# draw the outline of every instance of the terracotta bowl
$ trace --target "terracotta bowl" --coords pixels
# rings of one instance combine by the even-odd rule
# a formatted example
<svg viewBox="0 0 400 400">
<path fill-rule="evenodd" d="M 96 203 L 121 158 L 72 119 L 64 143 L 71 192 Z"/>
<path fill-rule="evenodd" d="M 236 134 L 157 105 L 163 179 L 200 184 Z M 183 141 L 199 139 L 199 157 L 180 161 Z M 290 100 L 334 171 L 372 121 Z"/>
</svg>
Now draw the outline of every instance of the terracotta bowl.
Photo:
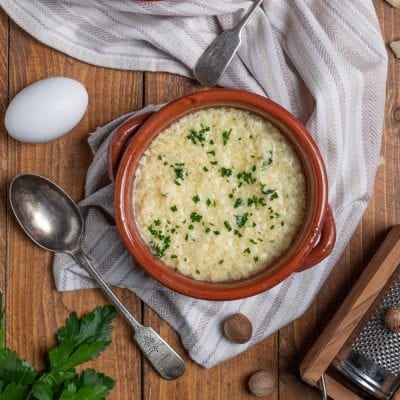
<svg viewBox="0 0 400 400">
<path fill-rule="evenodd" d="M 108 158 L 108 168 L 111 179 L 115 179 L 115 215 L 117 226 L 127 249 L 139 265 L 150 275 L 162 284 L 173 290 L 188 296 L 212 300 L 230 300 L 243 298 L 261 293 L 273 287 L 295 272 L 299 272 L 318 263 L 330 254 L 335 242 L 335 225 L 332 213 L 327 201 L 328 191 L 327 178 L 324 163 L 316 143 L 301 122 L 279 105 L 261 96 L 241 90 L 223 89 L 214 89 L 190 94 L 168 104 L 157 112 L 144 114 L 129 119 L 116 129 L 110 142 Z M 167 267 L 159 258 L 155 257 L 141 237 L 135 221 L 135 212 L 132 198 L 136 168 L 144 152 L 155 137 L 174 122 L 187 114 L 200 109 L 220 106 L 230 106 L 250 111 L 263 117 L 276 125 L 292 145 L 302 162 L 306 177 L 308 194 L 306 211 L 303 224 L 290 247 L 276 260 L 259 273 L 243 280 L 218 283 L 199 281 L 186 277 Z"/>
</svg>

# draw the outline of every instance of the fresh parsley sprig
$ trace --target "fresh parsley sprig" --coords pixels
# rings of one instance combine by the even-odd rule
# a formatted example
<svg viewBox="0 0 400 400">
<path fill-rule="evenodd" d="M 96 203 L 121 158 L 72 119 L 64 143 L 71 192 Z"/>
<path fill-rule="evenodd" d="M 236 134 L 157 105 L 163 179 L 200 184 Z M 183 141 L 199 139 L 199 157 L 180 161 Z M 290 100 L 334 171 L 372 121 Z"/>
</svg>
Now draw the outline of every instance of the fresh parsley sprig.
<svg viewBox="0 0 400 400">
<path fill-rule="evenodd" d="M 115 382 L 109 377 L 92 369 L 83 370 L 79 375 L 74 368 L 87 361 L 95 359 L 111 344 L 110 335 L 113 329 L 111 324 L 115 317 L 115 309 L 111 306 L 97 307 L 93 312 L 84 315 L 80 320 L 75 312 L 71 313 L 64 326 L 60 328 L 57 334 L 58 345 L 49 352 L 49 370 L 39 374 L 28 361 L 21 360 L 16 353 L 7 348 L 0 348 L 0 400 L 101 400 L 106 399 Z"/>
</svg>

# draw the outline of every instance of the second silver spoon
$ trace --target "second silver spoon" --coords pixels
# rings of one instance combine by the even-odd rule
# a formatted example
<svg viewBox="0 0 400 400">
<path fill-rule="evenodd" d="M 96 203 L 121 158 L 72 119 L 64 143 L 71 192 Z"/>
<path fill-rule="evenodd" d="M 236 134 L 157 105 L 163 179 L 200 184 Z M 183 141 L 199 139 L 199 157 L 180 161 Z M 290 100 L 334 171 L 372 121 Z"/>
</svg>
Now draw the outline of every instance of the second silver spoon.
<svg viewBox="0 0 400 400">
<path fill-rule="evenodd" d="M 217 85 L 219 80 L 227 68 L 238 49 L 241 43 L 241 33 L 244 27 L 250 18 L 255 12 L 262 2 L 264 0 L 256 0 L 249 10 L 235 28 L 225 31 L 216 38 L 199 59 L 194 69 L 194 76 L 203 85 L 212 87 Z"/>
</svg>

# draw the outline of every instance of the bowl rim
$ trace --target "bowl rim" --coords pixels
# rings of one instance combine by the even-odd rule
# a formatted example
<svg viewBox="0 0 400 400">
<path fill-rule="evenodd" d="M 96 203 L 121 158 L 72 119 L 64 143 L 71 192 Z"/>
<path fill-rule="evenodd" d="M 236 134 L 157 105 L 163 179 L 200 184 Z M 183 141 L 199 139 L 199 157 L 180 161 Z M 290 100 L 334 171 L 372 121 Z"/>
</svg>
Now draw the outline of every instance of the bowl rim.
<svg viewBox="0 0 400 400">
<path fill-rule="evenodd" d="M 324 223 L 328 200 L 328 188 L 326 171 L 322 156 L 316 143 L 302 123 L 288 111 L 273 101 L 254 93 L 237 89 L 211 89 L 188 94 L 167 104 L 147 119 L 139 128 L 124 151 L 116 176 L 115 185 L 115 217 L 117 226 L 124 243 L 131 255 L 142 268 L 151 276 L 165 286 L 177 292 L 192 297 L 209 300 L 234 300 L 256 295 L 269 289 L 284 280 L 298 269 L 317 243 Z M 167 127 L 180 118 L 199 109 L 220 106 L 230 106 L 253 112 L 269 120 L 281 130 L 294 147 L 302 163 L 307 182 L 307 207 L 304 224 L 297 234 L 293 243 L 279 258 L 271 263 L 268 268 L 243 280 L 217 283 L 196 280 L 179 274 L 168 267 L 158 258 L 154 256 L 142 238 L 135 221 L 132 195 L 136 169 L 144 152 L 155 137 Z"/>
</svg>

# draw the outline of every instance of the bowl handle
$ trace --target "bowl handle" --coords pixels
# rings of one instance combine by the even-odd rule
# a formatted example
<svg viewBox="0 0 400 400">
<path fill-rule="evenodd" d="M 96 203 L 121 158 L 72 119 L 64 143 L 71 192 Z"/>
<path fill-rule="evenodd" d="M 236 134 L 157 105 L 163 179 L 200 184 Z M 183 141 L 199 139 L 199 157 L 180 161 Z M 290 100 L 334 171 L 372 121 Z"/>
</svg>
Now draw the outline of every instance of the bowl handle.
<svg viewBox="0 0 400 400">
<path fill-rule="evenodd" d="M 334 219 L 332 211 L 330 206 L 328 204 L 326 211 L 326 217 L 321 233 L 320 239 L 318 243 L 311 252 L 301 266 L 296 272 L 301 272 L 317 264 L 327 257 L 331 252 L 335 244 L 336 238 L 336 228 Z"/>
<path fill-rule="evenodd" d="M 125 150 L 130 141 L 130 140 L 139 128 L 154 112 L 148 112 L 133 117 L 127 120 L 117 127 L 111 134 L 110 142 L 108 146 L 107 163 L 107 172 L 110 179 L 113 182 L 116 176 L 119 164 L 121 160 Z"/>
</svg>

